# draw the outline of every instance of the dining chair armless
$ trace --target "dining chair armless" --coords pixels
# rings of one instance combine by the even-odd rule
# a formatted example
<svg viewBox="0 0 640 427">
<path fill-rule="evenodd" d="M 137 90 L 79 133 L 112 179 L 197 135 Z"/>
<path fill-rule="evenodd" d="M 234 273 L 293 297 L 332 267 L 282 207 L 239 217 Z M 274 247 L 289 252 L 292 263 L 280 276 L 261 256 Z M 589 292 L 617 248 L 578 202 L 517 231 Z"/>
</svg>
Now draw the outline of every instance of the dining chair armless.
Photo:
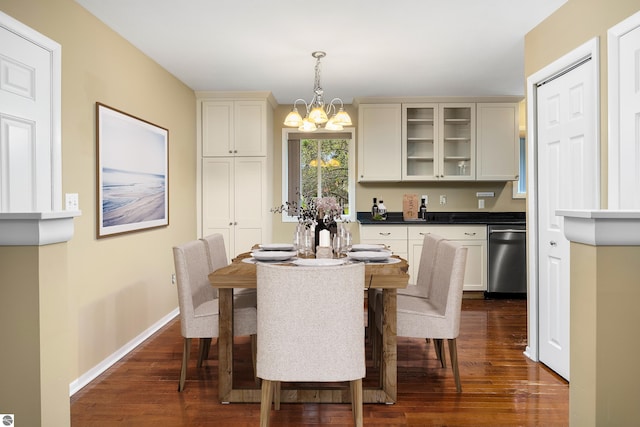
<svg viewBox="0 0 640 427">
<path fill-rule="evenodd" d="M 362 379 L 365 375 L 364 310 L 364 264 L 358 263 L 337 266 L 311 267 L 297 267 L 262 264 L 257 264 L 258 338 L 257 371 L 262 383 L 260 426 L 268 426 L 272 400 L 276 410 L 280 408 L 280 382 L 350 382 L 352 408 L 355 425 L 362 426 Z"/>
<path fill-rule="evenodd" d="M 193 240 L 178 246 L 173 247 L 174 262 L 177 281 L 178 299 L 180 314 L 181 333 L 184 339 L 182 364 L 178 390 L 182 392 L 184 388 L 192 338 L 199 338 L 199 355 L 197 365 L 198 369 L 208 353 L 212 338 L 218 337 L 219 325 L 219 314 L 217 292 L 211 285 L 208 278 L 210 267 L 206 246 L 202 240 Z M 256 335 L 257 310 L 255 306 L 241 300 L 234 302 L 234 336 Z"/>
</svg>

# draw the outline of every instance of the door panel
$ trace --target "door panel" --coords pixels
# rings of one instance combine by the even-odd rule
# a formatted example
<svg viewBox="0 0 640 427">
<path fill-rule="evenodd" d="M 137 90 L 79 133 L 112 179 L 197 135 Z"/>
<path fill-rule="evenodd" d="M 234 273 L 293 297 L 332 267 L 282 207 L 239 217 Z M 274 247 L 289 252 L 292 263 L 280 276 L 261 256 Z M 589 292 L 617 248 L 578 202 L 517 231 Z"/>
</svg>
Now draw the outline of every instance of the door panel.
<svg viewBox="0 0 640 427">
<path fill-rule="evenodd" d="M 569 379 L 570 263 L 570 243 L 564 236 L 562 217 L 556 215 L 557 209 L 577 209 L 598 208 L 598 172 L 595 118 L 591 107 L 596 102 L 593 90 L 591 67 L 582 65 L 539 87 L 537 91 L 538 184 L 539 320 L 539 332 L 540 360 L 564 378 Z"/>
</svg>

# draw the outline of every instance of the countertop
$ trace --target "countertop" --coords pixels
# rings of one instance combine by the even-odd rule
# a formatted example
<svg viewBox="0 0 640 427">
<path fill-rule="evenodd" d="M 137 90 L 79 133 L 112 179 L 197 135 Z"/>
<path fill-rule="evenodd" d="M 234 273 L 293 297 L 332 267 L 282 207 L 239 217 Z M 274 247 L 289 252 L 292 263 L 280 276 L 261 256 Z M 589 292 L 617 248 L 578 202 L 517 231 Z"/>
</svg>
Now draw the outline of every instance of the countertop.
<svg viewBox="0 0 640 427">
<path fill-rule="evenodd" d="M 387 219 L 382 221 L 372 220 L 370 212 L 357 212 L 357 221 L 364 225 L 418 225 L 441 224 L 526 224 L 526 212 L 427 212 L 427 221 L 419 220 L 404 221 L 402 212 L 389 212 Z"/>
</svg>

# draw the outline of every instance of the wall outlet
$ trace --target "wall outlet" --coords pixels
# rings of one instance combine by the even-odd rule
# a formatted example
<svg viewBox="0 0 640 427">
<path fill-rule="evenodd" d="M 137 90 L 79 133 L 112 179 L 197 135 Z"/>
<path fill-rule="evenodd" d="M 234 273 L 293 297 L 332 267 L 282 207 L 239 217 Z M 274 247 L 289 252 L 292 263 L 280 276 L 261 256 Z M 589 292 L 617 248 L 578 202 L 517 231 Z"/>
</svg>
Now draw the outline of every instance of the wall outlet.
<svg viewBox="0 0 640 427">
<path fill-rule="evenodd" d="M 428 195 L 422 195 L 421 198 L 425 200 L 425 205 L 428 205 L 429 201 L 428 200 Z"/>
<path fill-rule="evenodd" d="M 79 209 L 79 198 L 78 193 L 66 193 L 65 196 L 65 206 L 67 211 L 78 211 Z"/>
<path fill-rule="evenodd" d="M 445 195 L 440 195 L 439 198 L 440 205 L 446 205 L 447 201 L 447 196 Z"/>
<path fill-rule="evenodd" d="M 479 199 L 478 202 L 478 209 L 484 209 L 485 207 L 485 200 L 483 199 Z"/>
<path fill-rule="evenodd" d="M 173 274 L 171 274 L 171 284 L 174 285 L 176 284 L 176 277 L 175 273 Z"/>
</svg>

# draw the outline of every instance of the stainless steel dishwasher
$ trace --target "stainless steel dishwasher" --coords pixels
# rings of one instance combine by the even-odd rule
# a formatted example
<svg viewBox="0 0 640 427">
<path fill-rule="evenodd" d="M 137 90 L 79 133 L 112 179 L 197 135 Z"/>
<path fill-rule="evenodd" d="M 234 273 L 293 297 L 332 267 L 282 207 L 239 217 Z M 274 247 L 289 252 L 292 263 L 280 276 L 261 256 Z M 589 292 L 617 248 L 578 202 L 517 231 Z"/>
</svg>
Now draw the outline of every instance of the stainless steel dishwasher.
<svg viewBox="0 0 640 427">
<path fill-rule="evenodd" d="M 485 296 L 489 298 L 494 297 L 501 297 L 522 298 L 526 297 L 527 288 L 526 265 L 526 225 L 488 225 L 488 288 Z"/>
</svg>

